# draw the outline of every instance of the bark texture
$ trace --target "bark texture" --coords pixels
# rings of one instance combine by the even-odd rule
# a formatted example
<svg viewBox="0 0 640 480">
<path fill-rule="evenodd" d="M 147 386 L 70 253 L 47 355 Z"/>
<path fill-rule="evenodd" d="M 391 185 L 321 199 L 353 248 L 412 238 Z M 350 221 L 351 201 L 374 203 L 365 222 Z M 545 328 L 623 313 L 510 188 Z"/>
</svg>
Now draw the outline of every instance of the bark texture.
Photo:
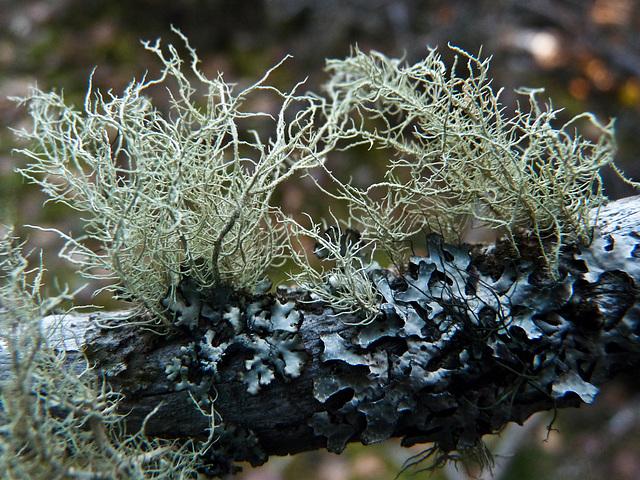
<svg viewBox="0 0 640 480">
<path fill-rule="evenodd" d="M 68 368 L 83 369 L 86 356 L 125 398 L 121 407 L 128 412 L 127 428 L 135 431 L 153 408 L 162 405 L 147 424 L 146 434 L 165 437 L 207 437 L 208 421 L 195 407 L 192 397 L 204 404 L 211 395 L 223 423 L 217 448 L 204 461 L 213 473 L 228 470 L 232 461 L 245 460 L 258 465 L 270 457 L 325 447 L 339 453 L 348 442 L 376 443 L 392 436 L 403 437 L 403 444 L 432 441 L 443 451 L 473 447 L 484 434 L 497 431 L 508 421 L 522 422 L 534 412 L 593 402 L 599 386 L 618 372 L 637 367 L 640 362 L 639 248 L 640 196 L 611 203 L 599 213 L 599 226 L 589 247 L 564 250 L 557 278 L 551 279 L 537 261 L 537 246 L 523 247 L 518 258 L 504 245 L 480 248 L 449 246 L 430 236 L 427 256 L 413 258 L 403 274 L 380 269 L 370 275 L 383 297 L 380 317 L 367 326 L 348 325 L 358 318 L 336 318 L 329 307 L 308 301 L 305 292 L 282 288 L 275 294 L 246 295 L 230 291 L 198 291 L 188 279 L 183 279 L 177 297 L 164 301 L 176 325 L 175 334 L 162 337 L 135 327 L 105 328 L 119 323 L 122 313 L 103 313 L 44 319 L 44 327 L 50 329 L 50 343 L 66 350 Z M 0 377 L 6 374 L 6 355 L 0 350 Z"/>
</svg>

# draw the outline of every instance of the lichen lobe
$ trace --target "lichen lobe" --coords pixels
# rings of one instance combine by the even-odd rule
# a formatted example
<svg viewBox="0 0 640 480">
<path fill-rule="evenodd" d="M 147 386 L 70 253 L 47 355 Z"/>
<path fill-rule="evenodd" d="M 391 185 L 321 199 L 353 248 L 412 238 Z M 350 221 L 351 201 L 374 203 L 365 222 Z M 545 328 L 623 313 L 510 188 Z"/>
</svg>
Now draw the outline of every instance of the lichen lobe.
<svg viewBox="0 0 640 480">
<path fill-rule="evenodd" d="M 314 379 L 314 397 L 325 407 L 308 422 L 316 434 L 327 438 L 327 449 L 340 453 L 348 441 L 359 440 L 366 444 L 382 441 L 400 432 L 406 432 L 405 444 L 428 439 L 446 451 L 466 448 L 510 420 L 521 421 L 536 410 L 534 404 L 562 405 L 593 402 L 598 392 L 597 385 L 620 366 L 608 358 L 607 348 L 633 353 L 640 361 L 638 287 L 640 268 L 636 255 L 638 239 L 628 236 L 597 241 L 579 251 L 566 249 L 561 259 L 560 278 L 551 280 L 534 262 L 521 261 L 504 268 L 498 279 L 485 273 L 467 248 L 443 244 L 437 236 L 429 238 L 429 255 L 412 258 L 407 273 L 400 275 L 382 269 L 371 276 L 384 300 L 379 317 L 372 323 L 321 336 L 324 349 L 321 360 L 327 374 Z M 596 326 L 583 320 L 575 305 L 594 310 L 600 320 Z"/>
</svg>

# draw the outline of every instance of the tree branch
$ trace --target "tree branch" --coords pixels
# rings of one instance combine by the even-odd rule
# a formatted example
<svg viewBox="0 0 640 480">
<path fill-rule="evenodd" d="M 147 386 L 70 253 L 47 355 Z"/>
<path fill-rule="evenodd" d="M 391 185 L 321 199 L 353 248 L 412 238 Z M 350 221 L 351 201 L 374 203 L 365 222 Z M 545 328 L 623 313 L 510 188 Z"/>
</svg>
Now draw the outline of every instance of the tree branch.
<svg viewBox="0 0 640 480">
<path fill-rule="evenodd" d="M 105 328 L 120 324 L 124 311 L 44 318 L 43 325 L 49 332 L 49 344 L 66 352 L 68 369 L 83 370 L 86 356 L 115 389 L 126 395 L 120 409 L 127 411 L 126 428 L 135 432 L 153 409 L 161 405 L 145 426 L 147 435 L 174 438 L 207 438 L 209 423 L 193 403 L 215 395 L 215 408 L 222 420 L 218 445 L 204 461 L 220 472 L 234 459 L 259 464 L 271 457 L 325 447 L 339 453 L 349 441 L 373 443 L 392 437 L 403 437 L 403 445 L 431 441 L 443 452 L 473 447 L 485 433 L 495 432 L 512 420 L 520 423 L 535 412 L 593 402 L 598 386 L 620 371 L 632 369 L 640 360 L 640 307 L 638 303 L 640 264 L 637 259 L 640 196 L 610 203 L 599 214 L 599 228 L 590 247 L 568 249 L 562 254 L 559 278 L 551 280 L 537 264 L 535 242 L 523 246 L 517 259 L 506 244 L 471 249 L 442 245 L 435 236 L 428 239 L 429 255 L 412 259 L 404 275 L 380 270 L 371 275 L 383 297 L 382 316 L 367 326 L 348 325 L 358 319 L 334 316 L 329 306 L 306 302 L 305 292 L 282 288 L 274 295 L 243 295 L 228 291 L 194 291 L 187 278 L 180 286 L 177 298 L 167 304 L 179 326 L 171 336 L 162 336 L 131 326 Z M 0 379 L 8 376 L 9 360 L 0 346 Z"/>
</svg>

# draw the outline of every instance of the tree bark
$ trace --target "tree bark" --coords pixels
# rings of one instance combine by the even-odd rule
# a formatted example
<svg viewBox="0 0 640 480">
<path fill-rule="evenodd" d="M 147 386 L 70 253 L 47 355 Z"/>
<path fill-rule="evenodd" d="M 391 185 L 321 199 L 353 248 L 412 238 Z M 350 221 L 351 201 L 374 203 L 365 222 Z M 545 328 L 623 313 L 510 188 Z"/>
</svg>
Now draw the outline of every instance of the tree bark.
<svg viewBox="0 0 640 480">
<path fill-rule="evenodd" d="M 620 371 L 633 369 L 640 361 L 639 260 L 640 196 L 611 203 L 600 211 L 591 246 L 563 250 L 556 277 L 549 277 L 539 263 L 537 246 L 524 243 L 516 257 L 506 244 L 472 248 L 443 245 L 435 236 L 428 239 L 429 254 L 412 259 L 404 274 L 382 270 L 371 273 L 383 299 L 380 318 L 365 326 L 349 325 L 358 321 L 357 317 L 336 317 L 330 307 L 311 301 L 303 291 L 280 288 L 276 294 L 242 295 L 232 292 L 196 292 L 186 278 L 175 300 L 165 302 L 177 326 L 173 334 L 164 337 L 133 326 L 105 327 L 118 325 L 127 312 L 107 312 L 44 318 L 50 345 L 66 352 L 68 369 L 83 370 L 87 358 L 115 389 L 125 394 L 120 409 L 127 411 L 126 428 L 135 432 L 153 409 L 161 405 L 145 426 L 147 435 L 172 438 L 207 438 L 209 423 L 193 403 L 215 395 L 215 409 L 223 422 L 217 447 L 204 462 L 217 472 L 230 468 L 226 462 L 245 460 L 258 465 L 273 455 L 283 455 L 325 447 L 339 453 L 348 442 L 376 443 L 390 437 L 403 437 L 403 445 L 434 441 L 442 452 L 473 447 L 484 434 L 497 431 L 509 421 L 522 422 L 534 412 L 592 402 L 599 386 Z M 6 352 L 0 349 L 0 378 L 6 377 L 9 367 Z"/>
</svg>

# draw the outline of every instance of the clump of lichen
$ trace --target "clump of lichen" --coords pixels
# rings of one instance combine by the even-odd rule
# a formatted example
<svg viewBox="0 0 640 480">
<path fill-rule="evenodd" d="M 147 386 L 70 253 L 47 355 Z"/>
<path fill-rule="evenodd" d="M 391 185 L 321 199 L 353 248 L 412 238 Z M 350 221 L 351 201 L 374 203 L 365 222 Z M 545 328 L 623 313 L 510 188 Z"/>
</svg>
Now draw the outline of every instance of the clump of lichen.
<svg viewBox="0 0 640 480">
<path fill-rule="evenodd" d="M 143 433 L 124 434 L 124 415 L 116 410 L 121 396 L 99 378 L 88 364 L 82 373 L 68 370 L 65 365 L 64 346 L 52 343 L 52 338 L 65 338 L 51 334 L 59 327 L 56 321 L 61 315 L 44 318 L 73 297 L 67 292 L 49 298 L 43 295 L 42 275 L 44 270 L 41 263 L 34 268 L 30 268 L 17 241 L 8 230 L 0 239 L 0 355 L 5 360 L 0 385 L 0 470 L 4 479 L 102 479 L 123 478 L 132 479 L 193 478 L 197 475 L 196 460 L 209 444 L 191 442 L 181 443 L 147 438 Z"/>
<path fill-rule="evenodd" d="M 550 105 L 541 105 L 537 97 L 541 90 L 521 90 L 527 101 L 508 117 L 489 76 L 489 60 L 476 57 L 452 46 L 456 59 L 448 68 L 436 50 L 430 50 L 425 59 L 412 66 L 374 51 L 368 54 L 356 50 L 345 60 L 330 60 L 327 65 L 330 78 L 325 88 L 329 95 L 340 99 L 349 112 L 336 133 L 345 149 L 360 144 L 388 150 L 391 156 L 384 180 L 363 189 L 336 179 L 337 191 L 332 193 L 333 198 L 348 202 L 352 222 L 361 226 L 364 239 L 372 239 L 394 262 L 403 263 L 409 251 L 409 239 L 418 231 L 439 233 L 448 242 L 459 242 L 469 228 L 481 227 L 496 230 L 508 237 L 517 249 L 519 235 L 530 231 L 540 244 L 540 251 L 547 266 L 554 272 L 560 248 L 568 243 L 585 243 L 590 239 L 592 212 L 605 201 L 600 173 L 603 166 L 612 165 L 615 149 L 613 122 L 603 125 L 588 113 L 577 116 L 562 125 L 555 125 L 558 112 Z M 585 121 L 600 135 L 594 142 L 582 137 L 572 130 L 581 121 Z M 460 60 L 466 62 L 466 71 L 460 75 Z"/>
<path fill-rule="evenodd" d="M 88 277 L 105 276 L 120 282 L 119 290 L 157 312 L 159 300 L 186 275 L 203 287 L 225 285 L 248 290 L 264 279 L 267 269 L 281 264 L 286 257 L 286 233 L 274 219 L 271 198 L 277 186 L 292 175 L 318 165 L 327 149 L 323 144 L 329 124 L 317 126 L 316 118 L 325 107 L 325 100 L 295 93 L 299 85 L 286 93 L 266 84 L 271 69 L 257 83 L 238 91 L 221 76 L 209 80 L 198 68 L 198 57 L 180 32 L 191 59 L 187 68 L 173 44 L 162 50 L 159 42 L 144 44 L 164 65 L 159 79 L 133 81 L 120 96 L 110 92 L 94 91 L 90 83 L 82 109 L 68 105 L 61 94 L 34 89 L 29 97 L 21 100 L 27 105 L 33 121 L 33 129 L 18 133 L 35 146 L 19 151 L 32 161 L 21 173 L 39 185 L 54 200 L 86 213 L 85 236 L 81 238 L 66 237 L 68 245 L 62 254 L 82 267 Z M 278 112 L 251 111 L 244 105 L 249 96 L 259 93 L 277 97 L 281 103 Z M 170 105 L 165 113 L 153 104 L 150 91 L 159 86 L 166 87 Z M 253 129 L 257 121 L 270 122 L 275 134 L 266 141 Z M 91 243 L 100 245 L 98 252 L 88 247 Z"/>
<path fill-rule="evenodd" d="M 363 312 L 365 322 L 376 316 L 378 296 L 368 281 L 374 251 L 382 252 L 398 267 L 406 262 L 411 251 L 411 239 L 420 232 L 439 233 L 447 242 L 458 242 L 470 228 L 489 228 L 507 236 L 517 251 L 521 235 L 532 235 L 551 274 L 555 272 L 559 250 L 568 243 L 587 243 L 592 228 L 591 213 L 605 201 L 600 174 L 601 167 L 612 164 L 615 147 L 612 122 L 604 126 L 590 114 L 581 115 L 556 128 L 556 109 L 540 105 L 536 90 L 522 90 L 529 102 L 507 117 L 488 75 L 489 62 L 453 47 L 457 59 L 448 69 L 435 49 L 413 66 L 376 52 L 355 51 L 347 59 L 328 61 L 329 79 L 322 95 L 285 92 L 266 84 L 271 70 L 255 84 L 238 91 L 221 78 L 209 79 L 198 69 L 198 57 L 181 33 L 191 61 L 188 69 L 174 46 L 162 49 L 159 42 L 143 44 L 163 62 L 161 77 L 132 82 L 121 96 L 89 89 L 82 109 L 67 105 L 61 95 L 34 90 L 26 102 L 34 122 L 32 130 L 20 133 L 38 146 L 21 150 L 33 162 L 21 171 L 53 198 L 87 214 L 84 237 L 68 237 L 64 256 L 81 265 L 84 275 L 117 279 L 121 293 L 160 314 L 160 300 L 187 277 L 203 288 L 218 286 L 252 290 L 263 281 L 268 270 L 293 257 L 302 274 L 293 276 L 341 313 Z M 360 231 L 368 252 L 341 249 L 314 226 L 307 228 L 290 219 L 280 221 L 281 213 L 271 202 L 276 187 L 288 178 L 322 167 L 335 182 L 335 188 L 320 188 L 333 200 L 346 202 L 350 212 L 349 224 Z M 338 179 L 325 167 L 324 159 L 331 151 L 364 144 L 391 152 L 384 180 L 363 188 Z M 335 251 L 334 267 L 317 269 L 291 245 L 291 235 L 309 237 Z M 281 103 L 276 114 L 248 110 L 246 100 L 253 94 L 274 95 Z M 148 92 L 158 85 L 166 86 L 169 97 L 168 113 L 155 106 Z M 568 131 L 580 121 L 587 121 L 601 136 L 594 142 Z M 267 141 L 251 128 L 261 119 L 271 123 L 273 134 Z M 466 73 L 460 74 L 460 59 L 466 61 Z"/>
<path fill-rule="evenodd" d="M 301 272 L 292 276 L 297 282 L 334 307 L 338 314 L 357 314 L 366 324 L 379 315 L 380 294 L 370 287 L 375 252 L 381 252 L 400 270 L 406 265 L 418 234 L 436 233 L 449 243 L 460 243 L 475 229 L 493 230 L 496 238 L 507 237 L 516 254 L 523 242 L 536 245 L 541 261 L 550 275 L 556 276 L 560 252 L 565 245 L 589 243 L 594 223 L 593 213 L 605 202 L 600 171 L 608 164 L 628 183 L 613 163 L 615 148 L 613 122 L 603 125 L 590 113 L 581 114 L 560 125 L 556 125 L 559 111 L 538 101 L 540 90 L 520 90 L 527 100 L 509 117 L 500 101 L 500 91 L 494 91 L 489 74 L 489 59 L 483 59 L 451 46 L 456 56 L 449 68 L 433 48 L 424 60 L 412 65 L 377 52 L 364 53 L 356 49 L 347 59 L 327 61 L 327 71 L 330 76 L 324 91 L 341 109 L 327 118 L 335 124 L 327 131 L 329 143 L 345 150 L 361 145 L 386 151 L 390 156 L 384 179 L 362 188 L 339 178 L 323 165 L 335 188 L 319 187 L 330 199 L 347 204 L 350 216 L 345 223 L 359 231 L 359 242 L 344 249 L 341 235 L 329 236 L 314 222 L 309 229 L 292 221 L 294 234 L 309 237 L 331 254 L 332 267 L 313 267 L 307 256 L 294 252 L 293 257 Z M 598 137 L 593 141 L 578 135 L 575 126 L 586 122 Z M 466 71 L 462 74 L 461 60 L 466 62 Z"/>
<path fill-rule="evenodd" d="M 68 105 L 61 94 L 34 89 L 26 100 L 34 127 L 19 133 L 34 145 L 20 151 L 32 160 L 21 172 L 51 197 L 85 214 L 85 236 L 68 236 L 63 256 L 78 264 L 87 278 L 107 277 L 118 283 L 108 286 L 155 313 L 195 337 L 182 358 L 173 358 L 165 371 L 178 389 L 189 389 L 202 413 L 226 351 L 243 350 L 246 356 L 242 379 L 252 394 L 269 384 L 277 373 L 286 379 L 300 376 L 305 359 L 297 333 L 299 319 L 293 303 L 272 302 L 265 277 L 267 270 L 291 259 L 300 272 L 291 275 L 306 291 L 311 302 L 323 301 L 336 313 L 362 325 L 384 317 L 383 328 L 364 327 L 354 335 L 360 348 L 368 348 L 387 332 L 420 338 L 424 325 L 442 312 L 460 293 L 442 279 L 466 288 L 467 252 L 452 254 L 452 270 L 435 272 L 444 262 L 435 245 L 430 247 L 431 263 L 418 260 L 415 278 L 403 272 L 416 233 L 437 233 L 448 242 L 458 242 L 470 227 L 490 228 L 506 236 L 517 251 L 521 235 L 533 235 L 547 269 L 554 274 L 562 246 L 589 241 L 594 211 L 605 202 L 599 170 L 612 163 L 615 146 L 612 123 L 603 125 L 587 113 L 556 127 L 557 110 L 539 103 L 536 90 L 521 90 L 528 102 L 508 117 L 488 76 L 489 62 L 453 47 L 457 60 L 448 69 L 435 49 L 413 66 L 376 52 L 355 51 L 346 59 L 328 61 L 329 80 L 322 95 L 283 91 L 267 84 L 271 69 L 256 83 L 239 91 L 220 76 L 210 80 L 198 68 L 198 56 L 180 32 L 190 59 L 187 69 L 175 46 L 161 47 L 159 42 L 143 44 L 163 63 L 159 79 L 133 81 L 121 95 L 89 89 L 81 109 Z M 123 434 L 123 417 L 117 413 L 118 396 L 88 370 L 80 376 L 64 371 L 63 361 L 41 330 L 40 320 L 65 296 L 47 300 L 40 295 L 41 268 L 29 273 L 24 258 L 8 239 L 0 251 L 0 345 L 13 361 L 10 375 L 0 383 L 0 469 L 13 478 L 184 478 L 196 476 L 196 464 L 208 451 L 214 435 L 204 444 L 160 442 Z M 351 216 L 327 229 L 312 221 L 309 227 L 284 216 L 271 200 L 277 187 L 287 179 L 323 167 L 335 186 L 320 188 L 330 199 L 347 203 Z M 385 179 L 364 188 L 341 180 L 325 167 L 324 158 L 334 150 L 364 144 L 391 152 Z M 409 379 L 430 386 L 449 375 L 450 369 L 425 370 L 412 358 L 431 354 L 406 351 L 399 366 L 417 372 Z M 397 276 L 408 286 L 395 294 L 374 260 L 375 251 L 383 251 L 398 268 Z M 372 406 L 365 414 L 372 427 L 363 438 L 373 442 L 393 434 L 392 425 Z M 324 337 L 323 361 L 343 361 L 345 339 L 336 334 Z M 250 111 L 248 97 L 259 94 L 279 99 L 279 112 Z M 318 268 L 296 243 L 304 236 L 313 239 L 322 264 Z M 594 142 L 568 131 L 584 120 L 601 135 Z M 152 92 L 158 85 L 168 88 L 168 112 L 154 105 Z M 477 321 L 496 298 L 493 290 L 483 298 L 476 292 Z M 337 451 L 352 437 L 350 429 L 328 439 Z M 232 292 L 249 301 L 235 305 L 210 292 Z M 270 123 L 274 134 L 267 140 L 252 129 L 261 121 Z M 320 402 L 336 392 L 319 380 L 314 386 Z M 443 343 L 459 330 L 456 317 L 444 324 Z M 312 427 L 327 432 L 331 419 L 318 413 Z M 410 314 L 414 304 L 434 300 L 421 308 L 428 318 Z M 371 354 L 372 372 L 389 371 Z M 368 386 L 353 396 L 358 402 L 371 392 Z M 460 58 L 467 64 L 465 75 L 459 74 Z M 473 451 L 485 462 L 483 448 Z M 377 392 L 372 404 L 383 405 Z"/>
</svg>

